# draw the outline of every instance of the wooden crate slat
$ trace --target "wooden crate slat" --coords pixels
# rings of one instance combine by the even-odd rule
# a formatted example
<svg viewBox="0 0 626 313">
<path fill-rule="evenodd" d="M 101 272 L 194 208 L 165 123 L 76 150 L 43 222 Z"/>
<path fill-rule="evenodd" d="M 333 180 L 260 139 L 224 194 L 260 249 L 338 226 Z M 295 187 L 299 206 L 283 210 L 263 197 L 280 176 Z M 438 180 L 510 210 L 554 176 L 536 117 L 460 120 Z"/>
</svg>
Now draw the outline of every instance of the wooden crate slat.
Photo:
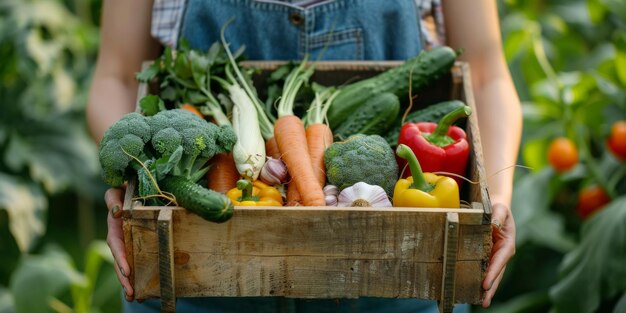
<svg viewBox="0 0 626 313">
<path fill-rule="evenodd" d="M 234 218 L 223 224 L 207 223 L 198 216 L 183 209 L 174 209 L 175 222 L 174 239 L 175 245 L 174 258 L 176 278 L 176 294 L 183 296 L 262 296 L 317 297 L 321 298 L 370 296 L 389 297 L 412 297 L 439 300 L 440 288 L 435 282 L 441 282 L 443 259 L 443 226 L 447 212 L 443 210 L 437 215 L 430 210 L 421 214 L 409 211 L 383 212 L 362 210 L 348 211 L 282 210 L 270 209 L 266 210 L 238 208 Z M 145 278 L 134 282 L 139 297 L 159 297 L 159 271 L 153 266 L 158 259 L 160 245 L 153 220 L 145 220 L 134 227 L 135 274 Z M 485 237 L 486 225 L 459 225 L 464 240 L 459 241 L 458 275 L 475 276 L 482 266 L 484 254 L 479 244 Z M 456 294 L 459 301 L 476 301 L 480 296 L 480 288 Z M 331 231 L 319 226 L 319 219 L 327 220 L 329 225 L 348 224 Z M 367 218 L 355 218 L 354 214 L 365 214 L 378 221 L 370 225 Z M 368 225 L 369 233 L 354 233 L 353 228 L 366 228 L 362 225 Z M 343 240 L 346 236 L 352 237 L 350 243 Z M 293 284 L 304 280 L 308 285 Z M 201 235 L 197 236 L 199 228 L 205 229 Z M 320 212 L 326 212 L 327 216 L 321 219 Z M 388 252 L 380 255 L 378 248 Z M 469 279 L 459 278 L 463 282 Z"/>
</svg>

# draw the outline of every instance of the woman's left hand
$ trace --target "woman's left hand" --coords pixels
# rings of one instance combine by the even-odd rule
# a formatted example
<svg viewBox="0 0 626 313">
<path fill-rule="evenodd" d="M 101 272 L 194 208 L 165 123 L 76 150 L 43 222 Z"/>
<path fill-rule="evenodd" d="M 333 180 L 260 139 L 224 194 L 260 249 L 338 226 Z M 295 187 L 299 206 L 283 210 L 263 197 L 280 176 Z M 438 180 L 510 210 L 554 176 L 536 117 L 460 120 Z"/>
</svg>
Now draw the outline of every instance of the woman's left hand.
<svg viewBox="0 0 626 313">
<path fill-rule="evenodd" d="M 515 253 L 515 240 L 516 232 L 514 220 L 511 211 L 508 206 L 500 203 L 494 203 L 492 206 L 492 220 L 493 236 L 492 234 L 493 245 L 489 264 L 486 276 L 483 282 L 483 287 L 486 291 L 482 306 L 485 308 L 489 307 L 492 299 L 501 281 L 508 262 Z"/>
</svg>

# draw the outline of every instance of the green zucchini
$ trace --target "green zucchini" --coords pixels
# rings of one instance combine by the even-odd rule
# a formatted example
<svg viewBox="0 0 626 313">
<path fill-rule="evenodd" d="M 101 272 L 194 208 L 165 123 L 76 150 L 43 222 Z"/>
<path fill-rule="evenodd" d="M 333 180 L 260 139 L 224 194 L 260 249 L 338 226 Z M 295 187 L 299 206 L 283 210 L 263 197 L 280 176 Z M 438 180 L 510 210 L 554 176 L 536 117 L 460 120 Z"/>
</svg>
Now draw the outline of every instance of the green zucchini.
<svg viewBox="0 0 626 313">
<path fill-rule="evenodd" d="M 209 221 L 220 223 L 227 221 L 233 215 L 234 207 L 230 199 L 223 194 L 206 188 L 181 176 L 168 176 L 159 181 L 159 183 L 162 189 L 173 194 L 176 198 L 176 202 L 181 206 L 197 214 L 203 218 Z"/>
<path fill-rule="evenodd" d="M 382 93 L 389 92 L 393 93 L 402 98 L 408 96 L 409 84 L 410 80 L 412 83 L 412 92 L 419 92 L 443 75 L 449 72 L 455 61 L 457 56 L 456 52 L 451 47 L 441 46 L 428 51 L 422 51 L 419 55 L 412 59 L 408 60 L 399 66 L 388 70 L 370 78 L 365 79 L 343 87 L 333 102 L 329 109 L 327 116 L 331 129 L 334 131 L 354 112 L 356 108 L 369 99 Z"/>
<path fill-rule="evenodd" d="M 363 134 L 370 135 L 375 134 L 380 135 L 384 134 L 397 118 L 400 108 L 400 100 L 394 93 L 382 93 L 370 99 L 357 108 L 355 113 L 351 115 L 333 132 L 335 136 L 341 140 L 345 139 L 354 134 Z"/>
<path fill-rule="evenodd" d="M 428 106 L 422 109 L 414 111 L 408 114 L 404 122 L 405 123 L 430 122 L 437 122 L 446 114 L 458 108 L 465 106 L 464 102 L 457 100 L 450 100 L 437 103 Z M 402 125 L 400 116 L 393 124 L 384 137 L 393 148 L 397 145 L 399 135 Z"/>
</svg>

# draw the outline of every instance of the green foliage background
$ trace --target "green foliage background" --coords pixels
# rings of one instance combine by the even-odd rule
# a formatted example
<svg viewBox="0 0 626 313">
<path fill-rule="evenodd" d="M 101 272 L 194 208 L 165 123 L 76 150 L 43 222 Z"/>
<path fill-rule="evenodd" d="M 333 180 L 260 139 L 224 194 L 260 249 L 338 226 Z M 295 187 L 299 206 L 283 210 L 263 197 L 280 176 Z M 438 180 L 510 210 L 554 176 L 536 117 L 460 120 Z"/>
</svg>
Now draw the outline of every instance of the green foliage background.
<svg viewBox="0 0 626 313">
<path fill-rule="evenodd" d="M 519 94 L 523 101 L 524 131 L 516 175 L 513 209 L 518 231 L 516 256 L 511 260 L 490 312 L 626 312 L 626 205 L 626 165 L 608 153 L 605 142 L 613 122 L 626 119 L 626 2 L 619 0 L 508 0 L 499 2 L 505 51 Z M 111 257 L 106 242 L 106 211 L 102 198 L 105 187 L 99 178 L 96 149 L 85 127 L 84 112 L 89 84 L 99 42 L 98 36 L 100 0 L 3 0 L 0 4 L 0 254 L 0 312 L 120 312 L 121 291 L 113 270 Z M 575 168 L 565 173 L 553 172 L 546 158 L 547 145 L 557 136 L 565 136 L 577 142 L 581 160 Z M 581 188 L 590 184 L 599 184 L 610 194 L 612 202 L 584 221 L 576 213 L 577 195 Z M 473 311 L 484 311 L 474 306 Z"/>
</svg>

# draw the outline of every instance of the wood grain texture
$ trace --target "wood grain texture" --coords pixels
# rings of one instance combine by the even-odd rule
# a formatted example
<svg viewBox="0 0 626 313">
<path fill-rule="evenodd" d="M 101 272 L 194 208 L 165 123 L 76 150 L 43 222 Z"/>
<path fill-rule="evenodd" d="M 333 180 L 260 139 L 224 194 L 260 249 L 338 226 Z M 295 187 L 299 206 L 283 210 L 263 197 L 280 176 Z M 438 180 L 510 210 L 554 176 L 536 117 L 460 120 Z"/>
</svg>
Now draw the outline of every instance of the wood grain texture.
<svg viewBox="0 0 626 313">
<path fill-rule="evenodd" d="M 310 208 L 290 209 L 236 207 L 234 217 L 224 224 L 208 223 L 196 215 L 181 208 L 173 208 L 175 255 L 175 283 L 177 296 L 281 296 L 305 298 L 353 298 L 361 296 L 440 299 L 446 216 L 448 209 L 399 209 L 395 210 L 353 209 L 315 210 Z M 159 270 L 153 265 L 158 262 L 159 242 L 151 219 L 135 219 L 133 229 L 137 298 L 159 297 Z M 484 253 L 480 246 L 485 234 L 485 225 L 459 225 L 459 231 L 463 239 L 458 241 L 458 259 L 456 267 L 459 274 L 470 276 L 456 280 L 467 282 L 481 272 Z M 480 288 L 470 288 L 456 293 L 456 301 L 477 302 L 481 296 Z M 462 209 L 451 211 L 458 215 L 483 215 L 481 210 Z M 134 211 L 159 210 L 143 207 Z"/>
</svg>

